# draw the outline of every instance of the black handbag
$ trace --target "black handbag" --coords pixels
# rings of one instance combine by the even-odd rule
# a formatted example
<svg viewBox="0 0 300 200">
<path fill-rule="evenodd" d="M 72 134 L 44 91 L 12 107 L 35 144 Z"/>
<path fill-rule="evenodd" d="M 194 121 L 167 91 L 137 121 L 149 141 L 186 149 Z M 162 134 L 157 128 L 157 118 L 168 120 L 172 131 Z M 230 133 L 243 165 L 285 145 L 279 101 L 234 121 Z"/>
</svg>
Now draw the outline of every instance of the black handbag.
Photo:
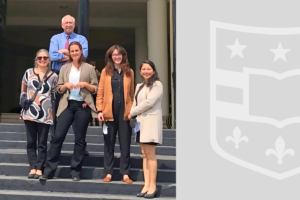
<svg viewBox="0 0 300 200">
<path fill-rule="evenodd" d="M 136 120 L 137 116 L 132 116 L 129 123 L 130 123 L 131 128 L 134 129 L 137 123 L 137 118 Z M 143 83 L 139 88 L 135 96 L 136 105 L 137 107 L 137 97 L 139 93 L 143 87 L 145 83 Z"/>
<path fill-rule="evenodd" d="M 43 79 L 39 84 L 32 98 L 31 99 L 27 99 L 27 97 L 26 97 L 27 95 L 23 95 L 20 100 L 20 106 L 21 106 L 23 110 L 27 111 L 29 108 L 31 104 L 32 104 L 36 97 L 38 92 L 41 90 L 42 86 L 42 85 L 47 77 L 47 75 L 49 71 L 47 69 L 47 71 Z"/>
</svg>

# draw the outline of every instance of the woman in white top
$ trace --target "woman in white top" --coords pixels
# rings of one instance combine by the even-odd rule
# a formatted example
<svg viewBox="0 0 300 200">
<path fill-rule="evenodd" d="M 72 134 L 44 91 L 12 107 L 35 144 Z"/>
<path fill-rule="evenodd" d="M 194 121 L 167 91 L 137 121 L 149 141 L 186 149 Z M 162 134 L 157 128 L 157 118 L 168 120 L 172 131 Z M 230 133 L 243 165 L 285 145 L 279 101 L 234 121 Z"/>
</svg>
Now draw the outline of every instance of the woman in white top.
<svg viewBox="0 0 300 200">
<path fill-rule="evenodd" d="M 58 92 L 62 94 L 57 112 L 57 124 L 54 137 L 51 144 L 48 154 L 44 172 L 40 179 L 42 180 L 46 180 L 54 176 L 60 157 L 62 145 L 69 129 L 73 122 L 73 127 L 75 138 L 75 143 L 73 155 L 71 163 L 71 175 L 73 181 L 80 181 L 80 174 L 82 163 L 84 157 L 86 145 L 85 139 L 87 130 L 91 117 L 97 117 L 97 114 L 93 99 L 92 94 L 96 92 L 98 87 L 98 83 L 95 71 L 92 65 L 86 63 L 82 53 L 82 46 L 77 42 L 72 42 L 69 46 L 70 58 L 70 62 L 62 67 L 60 71 L 58 85 Z"/>
</svg>

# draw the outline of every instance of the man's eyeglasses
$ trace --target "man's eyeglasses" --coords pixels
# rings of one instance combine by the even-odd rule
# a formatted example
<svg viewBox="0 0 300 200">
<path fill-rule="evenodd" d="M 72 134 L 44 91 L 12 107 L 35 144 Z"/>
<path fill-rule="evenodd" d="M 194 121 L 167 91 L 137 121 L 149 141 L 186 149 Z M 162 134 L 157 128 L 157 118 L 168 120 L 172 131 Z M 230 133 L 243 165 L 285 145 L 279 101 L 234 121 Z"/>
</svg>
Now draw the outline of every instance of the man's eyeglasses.
<svg viewBox="0 0 300 200">
<path fill-rule="evenodd" d="M 38 60 L 43 60 L 41 59 L 46 60 L 50 57 L 43 56 L 45 57 L 37 57 Z"/>
</svg>

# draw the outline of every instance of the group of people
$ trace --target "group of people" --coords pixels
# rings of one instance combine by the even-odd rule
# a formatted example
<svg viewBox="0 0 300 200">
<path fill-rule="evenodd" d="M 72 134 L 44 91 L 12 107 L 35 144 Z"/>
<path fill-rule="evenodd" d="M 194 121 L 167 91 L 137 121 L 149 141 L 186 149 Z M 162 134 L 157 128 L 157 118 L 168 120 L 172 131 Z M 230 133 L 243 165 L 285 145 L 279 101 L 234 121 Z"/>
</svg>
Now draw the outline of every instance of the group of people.
<svg viewBox="0 0 300 200">
<path fill-rule="evenodd" d="M 143 160 L 144 186 L 137 197 L 154 198 L 157 193 L 156 183 L 157 169 L 157 163 L 155 151 L 157 144 L 162 144 L 162 115 L 161 102 L 163 94 L 163 87 L 160 81 L 154 63 L 148 60 L 140 64 L 140 73 L 144 80 L 134 88 L 134 73 L 129 64 L 126 49 L 116 44 L 107 50 L 105 57 L 106 64 L 101 73 L 97 74 L 94 66 L 86 62 L 88 55 L 88 42 L 84 36 L 74 33 L 75 20 L 71 15 L 67 15 L 62 18 L 61 24 L 64 32 L 51 37 L 49 52 L 44 48 L 37 52 L 34 61 L 34 67 L 27 69 L 23 77 L 20 101 L 22 107 L 21 116 L 25 123 L 27 139 L 27 154 L 30 167 L 28 178 L 47 180 L 53 178 L 59 162 L 63 143 L 71 126 L 73 130 L 75 138 L 74 150 L 71 162 L 71 176 L 73 181 L 80 181 L 80 174 L 84 156 L 89 154 L 86 150 L 86 135 L 89 124 L 92 118 L 96 118 L 102 123 L 104 142 L 104 168 L 105 176 L 102 182 L 110 182 L 113 176 L 114 156 L 114 150 L 117 133 L 119 141 L 121 154 L 120 163 L 120 172 L 123 176 L 123 181 L 129 184 L 133 182 L 130 178 L 130 149 L 132 133 L 136 133 L 136 142 L 140 144 Z M 49 130 L 51 134 L 50 148 L 47 152 L 47 141 Z"/>
</svg>

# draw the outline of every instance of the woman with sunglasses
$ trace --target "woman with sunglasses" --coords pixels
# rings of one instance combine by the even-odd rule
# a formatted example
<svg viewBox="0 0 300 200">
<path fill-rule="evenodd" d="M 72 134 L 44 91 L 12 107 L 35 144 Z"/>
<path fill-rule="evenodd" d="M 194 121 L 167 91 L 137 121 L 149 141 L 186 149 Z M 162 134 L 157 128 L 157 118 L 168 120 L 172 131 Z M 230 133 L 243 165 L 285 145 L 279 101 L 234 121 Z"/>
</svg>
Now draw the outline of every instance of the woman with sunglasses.
<svg viewBox="0 0 300 200">
<path fill-rule="evenodd" d="M 53 178 L 59 162 L 62 146 L 68 131 L 71 125 L 75 127 L 73 127 L 75 138 L 75 143 L 73 155 L 71 163 L 71 176 L 73 181 L 80 181 L 80 173 L 85 152 L 86 145 L 86 141 L 85 141 L 87 129 L 92 116 L 96 119 L 97 113 L 92 94 L 96 93 L 98 87 L 98 83 L 95 71 L 93 66 L 85 62 L 85 61 L 82 51 L 82 45 L 78 42 L 71 42 L 68 48 L 70 53 L 69 64 L 63 65 L 60 71 L 58 85 L 58 92 L 63 95 L 60 99 L 59 106 L 57 112 L 57 125 L 55 131 L 55 135 L 52 141 L 48 154 L 44 172 L 40 179 L 41 180 L 46 180 L 50 178 Z"/>
<path fill-rule="evenodd" d="M 30 167 L 31 170 L 27 178 L 33 178 L 37 179 L 41 176 L 43 171 L 47 153 L 47 141 L 49 129 L 51 124 L 53 124 L 52 110 L 51 97 L 51 91 L 56 87 L 58 76 L 51 71 L 51 65 L 48 50 L 42 49 L 37 52 L 34 64 L 34 68 L 27 69 L 23 77 L 22 82 L 22 86 L 20 100 L 20 105 L 23 99 L 33 99 L 35 93 L 37 93 L 32 103 L 27 110 L 23 108 L 21 112 L 21 116 L 24 121 L 26 129 L 27 141 L 27 154 Z M 37 91 L 38 85 L 41 84 L 41 88 Z M 38 148 L 38 154 L 35 152 Z"/>
</svg>

